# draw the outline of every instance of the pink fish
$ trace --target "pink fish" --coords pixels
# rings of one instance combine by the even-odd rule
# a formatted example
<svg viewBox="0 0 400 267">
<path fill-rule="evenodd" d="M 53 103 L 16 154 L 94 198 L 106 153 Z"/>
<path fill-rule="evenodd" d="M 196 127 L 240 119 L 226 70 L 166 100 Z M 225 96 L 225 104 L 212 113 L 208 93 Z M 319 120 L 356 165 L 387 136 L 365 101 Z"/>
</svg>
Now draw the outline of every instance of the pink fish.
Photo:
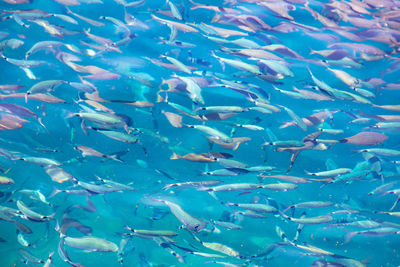
<svg viewBox="0 0 400 267">
<path fill-rule="evenodd" d="M 86 79 L 103 80 L 117 80 L 121 77 L 119 76 L 121 75 L 110 72 L 106 71 L 107 72 L 93 74 L 91 75 L 84 76 L 82 77 Z"/>
<path fill-rule="evenodd" d="M 24 93 L 16 93 L 12 94 L 4 95 L 6 94 L 0 94 L 0 99 L 12 98 L 16 98 L 25 99 L 26 96 L 29 99 L 40 101 L 48 103 L 64 103 L 65 101 L 61 99 L 56 97 L 49 94 L 44 94 L 40 93 L 36 94 L 32 94 L 28 95 Z"/>
<path fill-rule="evenodd" d="M 380 133 L 374 132 L 361 132 L 353 136 L 345 138 L 339 141 L 342 143 L 345 143 L 359 145 L 377 145 L 382 143 L 386 141 L 388 137 L 385 135 Z"/>
<path fill-rule="evenodd" d="M 17 116 L 8 114 L 3 114 L 1 115 L 0 124 L 0 131 L 5 130 L 12 130 L 17 129 L 22 127 L 24 123 L 28 122 L 28 121 Z"/>
</svg>

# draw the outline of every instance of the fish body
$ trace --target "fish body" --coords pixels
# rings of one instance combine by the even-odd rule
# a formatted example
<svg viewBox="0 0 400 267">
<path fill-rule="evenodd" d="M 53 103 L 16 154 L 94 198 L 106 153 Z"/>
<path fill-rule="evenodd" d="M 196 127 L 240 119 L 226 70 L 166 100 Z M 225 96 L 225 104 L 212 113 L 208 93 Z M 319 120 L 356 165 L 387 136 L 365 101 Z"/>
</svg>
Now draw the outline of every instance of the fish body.
<svg viewBox="0 0 400 267">
<path fill-rule="evenodd" d="M 55 214 L 50 215 L 48 216 L 40 214 L 32 210 L 25 205 L 22 201 L 18 200 L 17 202 L 17 206 L 18 208 L 22 213 L 24 217 L 25 218 L 31 221 L 38 222 L 46 222 L 53 219 Z"/>
<path fill-rule="evenodd" d="M 194 233 L 202 231 L 206 226 L 207 226 L 205 222 L 191 215 L 185 211 L 178 205 L 172 202 L 165 200 L 157 200 L 167 205 L 170 209 L 170 210 L 176 217 L 190 232 L 194 232 Z"/>
<path fill-rule="evenodd" d="M 352 171 L 352 169 L 346 168 L 339 168 L 337 169 L 320 172 L 313 173 L 309 172 L 305 172 L 309 175 L 317 176 L 322 177 L 333 177 L 348 173 Z"/>
<path fill-rule="evenodd" d="M 10 178 L 4 176 L 0 176 L 0 184 L 2 185 L 6 185 L 13 184 L 14 182 L 14 180 Z"/>
<path fill-rule="evenodd" d="M 76 248 L 81 249 L 88 252 L 117 252 L 118 250 L 118 246 L 110 241 L 92 236 L 76 237 L 72 237 L 66 236 L 62 238 L 64 243 L 69 246 L 72 247 Z"/>
</svg>

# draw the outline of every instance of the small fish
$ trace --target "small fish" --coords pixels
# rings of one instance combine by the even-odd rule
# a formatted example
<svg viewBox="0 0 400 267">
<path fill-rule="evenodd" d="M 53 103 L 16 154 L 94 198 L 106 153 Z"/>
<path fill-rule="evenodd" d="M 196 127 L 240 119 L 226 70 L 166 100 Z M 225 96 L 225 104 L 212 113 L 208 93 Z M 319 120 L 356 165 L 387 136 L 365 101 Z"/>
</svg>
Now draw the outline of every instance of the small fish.
<svg viewBox="0 0 400 267">
<path fill-rule="evenodd" d="M 173 25 L 173 26 L 179 30 L 183 31 L 184 32 L 198 32 L 198 30 L 192 27 L 185 24 L 172 21 L 168 20 L 162 19 L 152 14 L 151 13 L 152 18 L 158 21 L 163 24 Z"/>
<path fill-rule="evenodd" d="M 110 159 L 119 162 L 124 162 L 119 158 L 117 154 L 109 155 L 104 154 L 89 147 L 83 146 L 76 146 L 73 148 L 81 152 L 83 157 L 90 156 L 104 158 Z"/>
<path fill-rule="evenodd" d="M 196 240 L 202 244 L 204 246 L 212 250 L 217 251 L 221 253 L 225 254 L 232 257 L 241 258 L 241 257 L 240 253 L 229 247 L 225 245 L 219 243 L 213 242 L 204 242 L 195 236 L 194 236 Z"/>
<path fill-rule="evenodd" d="M 400 232 L 398 228 L 388 227 L 380 227 L 372 229 L 361 231 L 347 231 L 347 232 L 344 238 L 344 242 L 346 243 L 350 242 L 350 241 L 353 237 L 357 235 L 368 236 L 384 236 L 391 235 L 400 234 Z"/>
<path fill-rule="evenodd" d="M 337 169 L 320 172 L 313 173 L 306 171 L 305 171 L 308 175 L 324 177 L 333 177 L 348 173 L 352 171 L 352 169 L 346 168 L 339 168 Z"/>
<path fill-rule="evenodd" d="M 139 143 L 139 139 L 135 136 L 130 135 L 122 132 L 113 131 L 109 130 L 104 130 L 97 128 L 92 127 L 90 128 L 110 138 L 121 142 L 130 143 Z"/>
<path fill-rule="evenodd" d="M 280 183 L 276 184 L 270 184 L 262 185 L 263 190 L 264 189 L 267 189 L 277 191 L 287 191 L 296 189 L 298 186 L 294 184 L 288 183 Z"/>
<path fill-rule="evenodd" d="M 242 229 L 242 226 L 239 225 L 231 222 L 222 221 L 218 221 L 212 220 L 210 221 L 215 225 L 216 225 L 232 230 L 238 230 Z"/>
<path fill-rule="evenodd" d="M 250 210 L 257 212 L 264 213 L 272 213 L 277 212 L 277 209 L 274 207 L 267 204 L 255 203 L 249 203 L 251 204 L 245 203 L 232 203 L 228 202 L 225 204 L 232 206 L 234 206 L 245 209 Z"/>
<path fill-rule="evenodd" d="M 218 160 L 213 157 L 209 157 L 211 156 L 205 153 L 201 154 L 190 153 L 182 156 L 177 154 L 174 151 L 173 154 L 170 158 L 171 160 L 180 159 L 184 159 L 189 161 L 198 162 L 214 162 Z"/>
<path fill-rule="evenodd" d="M 378 155 L 389 156 L 398 156 L 400 155 L 400 151 L 398 150 L 382 148 L 371 148 L 369 149 L 364 149 L 356 151 L 360 153 L 362 152 L 366 152 L 371 153 Z"/>
<path fill-rule="evenodd" d="M 22 233 L 18 233 L 17 238 L 18 243 L 23 246 L 26 247 L 34 247 L 34 245 L 26 240 Z"/>
<path fill-rule="evenodd" d="M 87 252 L 97 252 L 95 251 L 104 252 L 117 252 L 118 250 L 118 246 L 114 243 L 111 242 L 107 240 L 92 236 L 76 237 L 63 236 L 62 241 L 68 246 L 76 248 L 81 249 Z"/>
<path fill-rule="evenodd" d="M 154 237 L 158 236 L 158 237 L 162 236 L 166 236 L 170 237 L 173 236 L 177 236 L 177 233 L 167 230 L 145 230 L 135 229 L 128 226 L 125 228 L 133 233 L 128 233 L 131 235 L 149 237 Z"/>
<path fill-rule="evenodd" d="M 361 132 L 353 136 L 345 138 L 339 141 L 342 143 L 354 144 L 359 145 L 377 145 L 385 142 L 388 138 L 389 137 L 381 133 L 375 132 Z"/>
<path fill-rule="evenodd" d="M 305 122 L 296 114 L 290 109 L 284 106 L 280 105 L 278 105 L 284 109 L 286 109 L 285 110 L 297 125 L 298 126 L 304 131 L 307 131 L 307 126 Z"/>
<path fill-rule="evenodd" d="M 49 165 L 54 166 L 58 166 L 62 165 L 61 163 L 55 160 L 47 158 L 39 157 L 35 157 L 25 156 L 27 157 L 22 157 L 18 159 L 21 160 L 31 163 L 36 164 L 43 166 L 47 166 Z"/>
<path fill-rule="evenodd" d="M 18 191 L 18 192 L 24 194 L 29 195 L 31 199 L 33 199 L 38 200 L 47 205 L 51 206 L 51 205 L 47 200 L 45 196 L 39 191 L 41 190 L 35 190 L 23 189 Z"/>
<path fill-rule="evenodd" d="M 31 221 L 36 222 L 46 222 L 50 220 L 54 219 L 55 213 L 51 215 L 48 215 L 48 216 L 40 214 L 34 211 L 29 208 L 20 200 L 17 201 L 17 205 L 18 209 L 22 212 L 24 218 Z"/>
<path fill-rule="evenodd" d="M 0 185 L 6 185 L 13 184 L 14 182 L 14 180 L 10 178 L 4 176 L 0 176 Z"/>
<path fill-rule="evenodd" d="M 52 263 L 52 257 L 54 253 L 54 251 L 52 251 L 51 253 L 50 251 L 48 258 L 44 264 L 43 263 L 43 267 L 50 267 Z"/>
<path fill-rule="evenodd" d="M 168 184 L 163 187 L 163 190 L 167 190 L 173 187 L 183 187 L 183 188 L 187 187 L 191 188 L 189 187 L 197 188 L 202 187 L 213 186 L 222 183 L 222 181 L 214 180 L 210 180 L 206 181 L 202 181 L 184 182 L 180 183 Z"/>
<path fill-rule="evenodd" d="M 284 211 L 283 209 L 283 213 L 288 210 L 290 209 L 297 208 L 303 208 L 307 209 L 312 208 L 319 208 L 328 207 L 333 205 L 335 204 L 329 201 L 309 201 L 307 202 L 303 202 L 288 206 Z"/>
<path fill-rule="evenodd" d="M 238 183 L 234 184 L 227 184 L 211 187 L 200 188 L 197 190 L 207 191 L 220 192 L 239 191 L 253 190 L 263 188 L 263 184 L 257 183 Z"/>
<path fill-rule="evenodd" d="M 234 60 L 220 57 L 215 55 L 213 51 L 211 55 L 218 59 L 221 63 L 221 64 L 225 63 L 231 66 L 241 70 L 247 71 L 254 74 L 258 74 L 260 75 L 262 74 L 258 66 L 249 64 L 241 61 L 239 60 Z"/>
<path fill-rule="evenodd" d="M 73 177 L 72 175 L 61 168 L 53 165 L 46 165 L 45 168 L 46 173 L 50 176 L 53 181 L 58 183 L 62 183 L 73 179 Z"/>
<path fill-rule="evenodd" d="M 187 127 L 196 129 L 200 131 L 204 132 L 204 133 L 221 140 L 225 142 L 231 142 L 232 140 L 232 138 L 221 132 L 215 129 L 208 126 L 202 125 L 184 125 Z"/>
<path fill-rule="evenodd" d="M 331 222 L 333 220 L 332 216 L 326 216 L 310 217 L 306 217 L 296 218 L 290 217 L 281 212 L 281 216 L 291 221 L 296 223 L 310 225 L 327 223 Z"/>
<path fill-rule="evenodd" d="M 263 181 L 266 178 L 270 178 L 283 180 L 288 182 L 297 183 L 310 183 L 309 179 L 295 176 L 281 175 L 276 175 L 268 176 L 260 175 L 260 178 L 261 176 Z"/>
<path fill-rule="evenodd" d="M 193 233 L 199 232 L 205 229 L 207 225 L 204 221 L 200 220 L 184 211 L 180 206 L 172 202 L 166 200 L 156 199 L 156 201 L 162 202 L 170 208 L 170 210 L 176 217 L 184 226 L 187 229 L 191 232 L 195 232 Z"/>
</svg>

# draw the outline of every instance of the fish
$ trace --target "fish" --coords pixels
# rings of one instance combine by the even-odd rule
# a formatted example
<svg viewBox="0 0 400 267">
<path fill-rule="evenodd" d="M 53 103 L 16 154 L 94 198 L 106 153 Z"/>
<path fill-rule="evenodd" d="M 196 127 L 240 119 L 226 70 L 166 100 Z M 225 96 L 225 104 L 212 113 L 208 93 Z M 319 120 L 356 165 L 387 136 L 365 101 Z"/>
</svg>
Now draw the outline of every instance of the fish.
<svg viewBox="0 0 400 267">
<path fill-rule="evenodd" d="M 52 257 L 54 253 L 54 251 L 52 251 L 51 253 L 50 251 L 48 258 L 44 264 L 43 265 L 44 267 L 48 267 L 51 266 L 52 261 Z"/>
<path fill-rule="evenodd" d="M 87 266 L 96 265 L 127 265 L 150 266 L 165 265 L 278 266 L 284 263 L 315 266 L 397 266 L 396 238 L 400 231 L 398 204 L 400 200 L 398 131 L 400 127 L 399 103 L 400 84 L 396 79 L 400 70 L 399 2 L 389 0 L 314 1 L 300 0 L 272 1 L 213 1 L 79 0 L 57 0 L 53 6 L 45 1 L 5 0 L 0 14 L 0 62 L 3 80 L 0 85 L 0 217 L 7 232 L 0 235 L 3 245 L 17 244 L 20 248 L 0 253 L 5 265 L 17 264 L 13 259 L 19 259 L 25 264 Z M 371 255 L 366 263 L 360 252 Z M 58 233 L 60 237 L 53 243 L 50 238 Z M 54 256 L 55 244 L 60 261 Z"/>
<path fill-rule="evenodd" d="M 139 143 L 140 140 L 135 136 L 125 133 L 116 131 L 108 130 L 103 130 L 99 128 L 91 127 L 89 128 L 92 129 L 110 138 L 121 142 L 128 143 Z"/>
<path fill-rule="evenodd" d="M 186 125 L 185 123 L 185 126 L 189 128 L 193 128 L 202 132 L 212 137 L 214 137 L 219 140 L 221 140 L 225 142 L 231 142 L 232 140 L 232 138 L 227 135 L 226 134 L 208 126 L 204 125 Z"/>
<path fill-rule="evenodd" d="M 21 200 L 17 200 L 17 206 L 23 215 L 22 217 L 25 219 L 35 222 L 46 222 L 50 220 L 54 219 L 55 213 L 54 213 L 50 215 L 43 215 L 32 210 L 25 205 Z"/>
<path fill-rule="evenodd" d="M 361 132 L 357 134 L 356 135 L 339 140 L 340 143 L 354 144 L 357 145 L 377 145 L 382 143 L 386 141 L 389 137 L 384 134 L 376 132 Z"/>
<path fill-rule="evenodd" d="M 258 66 L 249 64 L 239 60 L 233 60 L 217 56 L 216 56 L 214 52 L 212 52 L 212 56 L 213 56 L 218 59 L 221 63 L 222 64 L 227 64 L 238 69 L 250 72 L 250 73 L 257 74 L 261 75 L 262 74 Z"/>
<path fill-rule="evenodd" d="M 277 191 L 284 191 L 293 190 L 297 188 L 298 186 L 294 184 L 288 183 L 279 183 L 277 184 L 268 184 L 262 185 L 263 190 L 264 189 L 267 189 Z"/>
<path fill-rule="evenodd" d="M 68 246 L 84 250 L 87 252 L 117 252 L 118 250 L 118 246 L 114 243 L 107 240 L 92 236 L 76 237 L 65 236 L 63 237 L 62 238 L 62 242 Z"/>
<path fill-rule="evenodd" d="M 158 17 L 153 14 L 151 14 L 151 16 L 153 19 L 158 21 L 163 24 L 173 25 L 175 28 L 184 32 L 198 32 L 198 30 L 197 29 L 187 25 L 183 23 L 180 23 L 164 19 Z"/>
<path fill-rule="evenodd" d="M 345 236 L 344 238 L 344 242 L 346 243 L 350 242 L 353 237 L 357 235 L 370 236 L 384 236 L 388 235 L 399 234 L 399 232 L 398 228 L 388 227 L 379 227 L 373 229 L 361 231 L 348 231 Z"/>
<path fill-rule="evenodd" d="M 133 233 L 127 233 L 130 235 L 149 237 L 162 236 L 177 236 L 178 234 L 172 231 L 166 230 L 147 230 L 135 229 L 128 226 L 126 226 L 126 229 Z"/>
<path fill-rule="evenodd" d="M 163 203 L 168 206 L 170 210 L 176 217 L 184 226 L 185 228 L 191 232 L 197 233 L 205 229 L 207 225 L 206 222 L 203 221 L 191 215 L 185 211 L 178 205 L 172 202 L 165 200 L 159 199 L 155 199 L 155 201 L 158 201 Z"/>
<path fill-rule="evenodd" d="M 51 177 L 52 181 L 59 183 L 62 183 L 73 179 L 73 177 L 72 175 L 61 168 L 57 166 L 52 165 L 48 165 L 44 167 L 44 168 L 47 174 Z"/>
<path fill-rule="evenodd" d="M 301 224 L 310 225 L 318 224 L 327 223 L 331 222 L 333 220 L 332 216 L 328 216 L 324 215 L 315 217 L 306 217 L 296 218 L 290 217 L 281 212 L 281 216 L 289 220 L 290 221 Z"/>
<path fill-rule="evenodd" d="M 230 206 L 233 206 L 249 210 L 261 213 L 272 213 L 277 212 L 277 209 L 274 207 L 266 204 L 256 203 L 252 204 L 244 203 L 233 203 L 227 202 L 226 204 Z"/>
<path fill-rule="evenodd" d="M 58 166 L 62 165 L 61 163 L 55 160 L 49 158 L 37 157 L 29 156 L 26 156 L 18 158 L 19 160 L 23 160 L 23 161 L 39 165 L 44 166 L 50 166 L 48 165 L 54 166 Z"/>
<path fill-rule="evenodd" d="M 348 168 L 339 168 L 337 169 L 336 169 L 325 171 L 313 173 L 306 171 L 305 172 L 309 175 L 323 177 L 333 177 L 348 173 L 352 171 L 352 169 Z"/>
<path fill-rule="evenodd" d="M 73 148 L 81 152 L 83 157 L 90 156 L 91 156 L 110 159 L 119 162 L 123 162 L 125 161 L 121 160 L 117 154 L 107 155 L 93 149 L 89 147 L 83 146 L 76 146 Z"/>
<path fill-rule="evenodd" d="M 215 251 L 225 254 L 232 257 L 240 258 L 242 257 L 239 252 L 223 244 L 218 243 L 214 242 L 206 242 L 202 241 L 196 236 L 194 236 L 195 239 L 203 245 L 203 246 Z"/>
<path fill-rule="evenodd" d="M 220 192 L 239 191 L 253 190 L 263 188 L 263 185 L 259 183 L 237 183 L 235 184 L 227 184 L 210 187 L 202 188 L 197 189 L 200 190 L 205 191 Z"/>
<path fill-rule="evenodd" d="M 400 151 L 398 150 L 393 149 L 379 148 L 370 148 L 368 149 L 364 149 L 356 151 L 360 153 L 365 152 L 372 153 L 377 155 L 390 156 L 398 156 L 400 155 Z"/>
<path fill-rule="evenodd" d="M 0 176 L 0 184 L 2 185 L 6 185 L 13 184 L 14 182 L 14 180 L 10 178 L 4 176 Z"/>
<path fill-rule="evenodd" d="M 195 162 L 214 162 L 217 160 L 213 157 L 210 157 L 209 155 L 205 153 L 201 154 L 197 154 L 193 153 L 187 154 L 182 156 L 177 154 L 174 151 L 173 154 L 170 158 L 172 160 L 179 159 L 183 159 Z"/>
</svg>

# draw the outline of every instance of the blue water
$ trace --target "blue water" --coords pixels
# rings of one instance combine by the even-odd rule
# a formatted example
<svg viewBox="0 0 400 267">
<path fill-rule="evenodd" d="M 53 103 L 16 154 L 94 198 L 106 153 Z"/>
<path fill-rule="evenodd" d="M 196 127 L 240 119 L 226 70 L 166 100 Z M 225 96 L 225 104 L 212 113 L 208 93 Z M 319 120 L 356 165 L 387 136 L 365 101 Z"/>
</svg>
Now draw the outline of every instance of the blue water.
<svg viewBox="0 0 400 267">
<path fill-rule="evenodd" d="M 55 266 L 200 266 L 399 266 L 399 206 L 392 207 L 398 198 L 400 106 L 398 71 L 398 1 L 389 1 L 329 1 L 259 1 L 138 1 L 134 6 L 118 1 L 72 1 L 80 5 L 69 5 L 60 1 L 34 1 L 30 3 L 10 4 L 3 0 L 0 27 L 1 72 L 0 79 L 0 175 L 12 179 L 13 183 L 0 182 L 0 266 L 38 266 L 48 262 Z M 118 246 L 118 251 L 101 251 L 93 245 L 82 247 L 68 243 L 68 238 L 80 238 L 93 236 L 103 243 L 109 241 Z M 248 216 L 240 205 L 257 203 L 272 206 L 276 211 Z M 26 59 L 44 61 L 41 66 L 21 66 L 28 50 L 44 41 L 62 42 L 36 50 Z M 218 192 L 218 186 L 240 183 L 258 183 L 258 188 Z M 347 57 L 338 59 L 311 53 L 311 50 L 344 50 Z M 285 209 L 290 206 L 309 201 L 331 202 L 327 207 Z M 140 230 L 176 232 L 176 236 L 141 235 L 128 230 L 126 226 Z M 240 137 L 249 138 L 234 149 L 225 148 L 208 140 L 212 138 L 230 144 Z M 262 185 L 286 183 L 296 186 L 293 190 L 269 190 Z M 350 178 L 333 174 L 323 178 L 321 172 L 346 167 Z M 16 205 L 22 202 L 29 209 L 45 216 L 35 221 Z M 295 123 L 318 112 L 326 114 L 324 119 L 307 121 L 305 127 Z M 311 99 L 303 93 L 294 97 L 295 88 L 308 91 L 329 100 Z M 50 168 L 72 175 L 58 180 L 45 172 Z M 289 140 L 303 143 L 286 151 L 276 143 Z M 38 82 L 61 79 L 60 85 L 37 88 Z M 376 31 L 358 24 L 357 18 L 380 25 Z M 329 221 L 308 223 L 302 218 L 325 216 Z M 58 226 L 66 226 L 66 218 L 74 219 L 79 226 L 60 230 Z M 198 231 L 189 228 L 193 220 L 200 220 L 206 226 Z M 84 77 L 98 73 L 118 75 L 114 79 Z M 261 59 L 260 51 L 267 51 L 281 60 Z M 70 83 L 84 81 L 89 92 L 72 87 Z M 225 228 L 214 221 L 234 223 L 242 229 Z M 380 134 L 379 138 L 367 143 L 366 135 L 372 132 Z M 336 29 L 357 35 L 360 40 L 340 35 Z M 243 112 L 232 112 L 219 106 L 241 107 Z M 330 70 L 342 71 L 350 75 L 340 79 Z M 112 192 L 89 190 L 94 184 Z M 214 186 L 197 184 L 208 180 L 217 180 Z M 224 155 L 236 166 L 222 165 Z M 209 175 L 216 171 L 231 172 L 226 176 Z M 94 150 L 82 154 L 77 145 Z M 281 12 L 265 6 L 279 4 Z M 263 28 L 256 22 L 257 18 L 270 26 Z M 244 55 L 245 49 L 252 49 L 255 56 Z M 120 138 L 137 137 L 134 144 Z M 317 138 L 304 138 L 313 133 L 321 133 Z M 251 167 L 271 167 L 267 170 L 252 170 Z M 109 134 L 120 134 L 119 140 L 111 139 Z M 289 179 L 294 177 L 302 178 L 303 184 Z M 54 96 L 57 101 L 36 98 Z M 174 152 L 184 158 L 170 159 Z M 290 157 L 300 151 L 292 165 Z M 267 178 L 275 175 L 287 175 L 292 177 Z M 290 55 L 287 49 L 298 53 L 298 57 Z M 136 19 L 126 20 L 125 12 Z M 363 44 L 373 51 L 362 50 Z M 221 28 L 214 31 L 206 25 Z M 367 132 L 355 141 L 360 132 Z M 288 121 L 294 125 L 283 128 Z M 78 57 L 69 61 L 66 56 Z M 97 21 L 86 21 L 79 16 Z M 186 33 L 183 27 L 192 27 Z"/>
</svg>

